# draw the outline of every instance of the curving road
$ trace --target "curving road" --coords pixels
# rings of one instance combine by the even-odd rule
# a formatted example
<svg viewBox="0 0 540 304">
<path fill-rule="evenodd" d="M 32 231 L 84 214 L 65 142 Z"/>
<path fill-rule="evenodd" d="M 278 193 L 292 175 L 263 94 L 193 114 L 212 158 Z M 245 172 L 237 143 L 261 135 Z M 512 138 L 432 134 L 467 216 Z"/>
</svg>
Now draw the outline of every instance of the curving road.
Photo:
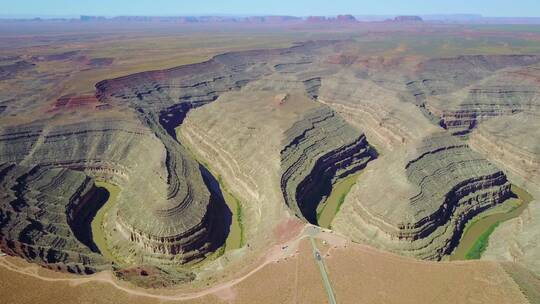
<svg viewBox="0 0 540 304">
<path fill-rule="evenodd" d="M 269 264 L 273 263 L 286 257 L 293 255 L 297 248 L 299 241 L 305 237 L 309 237 L 313 248 L 314 258 L 319 266 L 324 285 L 327 291 L 330 304 L 336 304 L 336 300 L 332 289 L 329 280 L 321 254 L 316 245 L 313 237 L 320 232 L 320 228 L 316 226 L 307 226 L 297 236 L 282 245 L 273 247 L 267 254 L 263 262 L 253 269 L 240 277 L 231 280 L 200 291 L 190 292 L 181 292 L 177 294 L 165 295 L 150 293 L 144 290 L 136 289 L 126 285 L 121 284 L 110 271 L 104 271 L 91 275 L 83 277 L 67 277 L 63 278 L 51 277 L 39 273 L 40 266 L 35 264 L 25 267 L 11 263 L 0 250 L 0 266 L 12 271 L 38 279 L 45 281 L 62 282 L 68 282 L 76 285 L 87 283 L 98 282 L 109 283 L 114 287 L 131 295 L 158 299 L 165 301 L 186 300 L 195 299 L 229 289 L 249 277 Z M 289 250 L 283 250 L 284 247 Z"/>
<path fill-rule="evenodd" d="M 10 262 L 5 254 L 0 251 L 0 266 L 12 271 L 44 281 L 53 282 L 68 282 L 74 285 L 96 282 L 101 282 L 110 284 L 115 288 L 131 295 L 157 299 L 167 301 L 189 300 L 199 298 L 222 291 L 227 290 L 254 274 L 269 264 L 290 256 L 295 252 L 299 242 L 304 238 L 304 229 L 298 235 L 280 246 L 276 246 L 269 250 L 262 263 L 240 277 L 231 280 L 200 291 L 188 292 L 181 292 L 178 294 L 164 295 L 151 293 L 143 289 L 137 289 L 130 286 L 122 284 L 110 271 L 103 271 L 84 277 L 51 277 L 44 275 L 39 272 L 40 266 L 36 264 L 29 264 L 29 266 L 23 267 Z M 283 247 L 290 249 L 284 252 Z"/>
</svg>

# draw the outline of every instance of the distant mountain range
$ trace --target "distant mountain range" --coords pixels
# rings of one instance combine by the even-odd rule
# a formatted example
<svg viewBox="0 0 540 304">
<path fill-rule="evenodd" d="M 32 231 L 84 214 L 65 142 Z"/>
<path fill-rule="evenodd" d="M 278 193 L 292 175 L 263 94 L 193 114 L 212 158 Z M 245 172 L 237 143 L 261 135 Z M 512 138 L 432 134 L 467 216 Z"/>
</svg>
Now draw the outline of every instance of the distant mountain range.
<svg viewBox="0 0 540 304">
<path fill-rule="evenodd" d="M 250 23 L 273 24 L 312 23 L 343 23 L 366 22 L 422 22 L 439 23 L 462 24 L 540 24 L 540 17 L 486 17 L 476 14 L 451 14 L 408 16 L 382 15 L 356 15 L 344 14 L 346 15 L 328 16 L 308 16 L 304 17 L 271 15 L 273 16 L 119 16 L 113 17 L 82 15 L 78 18 L 15 18 L 4 15 L 0 15 L 0 19 L 4 21 L 49 21 L 112 22 L 165 22 L 185 24 L 211 23 Z"/>
</svg>

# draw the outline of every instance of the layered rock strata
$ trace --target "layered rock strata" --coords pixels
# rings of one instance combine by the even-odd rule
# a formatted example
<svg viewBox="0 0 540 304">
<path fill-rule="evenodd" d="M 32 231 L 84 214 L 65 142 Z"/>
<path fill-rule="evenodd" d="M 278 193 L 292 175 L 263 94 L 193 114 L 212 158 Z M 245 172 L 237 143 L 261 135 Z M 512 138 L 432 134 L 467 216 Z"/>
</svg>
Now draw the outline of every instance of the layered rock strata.
<svg viewBox="0 0 540 304">
<path fill-rule="evenodd" d="M 437 259 L 451 250 L 466 220 L 475 214 L 503 200 L 509 193 L 506 176 L 459 140 L 439 133 L 442 127 L 458 134 L 467 132 L 489 117 L 514 115 L 519 112 L 538 112 L 538 55 L 461 56 L 452 58 L 362 58 L 355 41 L 302 42 L 290 48 L 225 53 L 205 62 L 165 70 L 144 72 L 98 82 L 95 96 L 44 96 L 56 102 L 47 108 L 48 118 L 36 120 L 27 115 L 23 121 L 3 119 L 0 135 L 0 162 L 14 162 L 17 167 L 66 168 L 83 171 L 86 175 L 113 181 L 122 188 L 117 205 L 113 206 L 104 222 L 108 246 L 127 263 L 175 264 L 200 259 L 224 243 L 224 237 L 219 231 L 228 231 L 221 213 L 220 194 L 209 190 L 212 178 L 188 152 L 184 140 L 230 182 L 231 189 L 246 205 L 247 237 L 264 236 L 274 227 L 262 217 L 284 217 L 288 206 L 300 217 L 314 223 L 314 210 L 336 180 L 364 167 L 375 156 L 365 136 L 383 155 L 369 164 L 361 184 L 354 187 L 337 218 L 335 228 L 359 240 L 398 252 L 423 258 Z M 6 117 L 36 109 L 36 92 L 29 87 L 49 87 L 59 79 L 46 77 L 36 69 L 26 65 L 17 67 L 1 85 L 5 88 L 22 82 L 21 77 L 34 78 L 33 82 L 24 81 L 29 96 L 2 95 L 1 116 Z M 189 124 L 181 138 L 177 138 L 176 129 L 187 118 Z"/>
<path fill-rule="evenodd" d="M 238 90 L 254 80 L 273 73 L 287 75 L 312 65 L 314 52 L 331 42 L 309 42 L 286 49 L 250 51 L 219 55 L 206 62 L 166 70 L 145 72 L 100 82 L 96 86 L 96 99 L 85 97 L 83 104 L 90 102 L 116 109 L 132 109 L 140 123 L 123 121 L 115 124 L 114 119 L 95 122 L 86 121 L 72 124 L 43 120 L 38 123 L 18 125 L 4 128 L 1 133 L 0 160 L 14 162 L 18 165 L 38 165 L 49 168 L 61 167 L 80 170 L 90 175 L 110 180 L 120 185 L 122 190 L 118 197 L 118 203 L 105 221 L 108 245 L 126 262 L 179 263 L 202 258 L 211 251 L 222 245 L 225 237 L 222 232 L 228 230 L 220 213 L 221 196 L 208 190 L 207 183 L 211 176 L 204 177 L 201 168 L 176 138 L 175 129 L 181 123 L 189 110 L 213 101 L 226 92 Z M 307 75 L 294 81 L 313 98 L 317 97 L 318 79 Z M 55 115 L 61 115 L 67 107 L 54 107 Z M 69 104 L 73 98 L 66 102 L 64 98 L 55 103 L 60 105 Z"/>
<path fill-rule="evenodd" d="M 531 66 L 539 63 L 540 57 L 535 55 L 463 55 L 463 56 L 444 58 L 436 58 L 423 61 L 418 65 L 416 74 L 418 79 L 406 83 L 408 88 L 420 102 L 431 96 L 435 96 L 450 93 L 466 87 L 506 68 Z"/>
<path fill-rule="evenodd" d="M 213 226 L 213 215 L 216 202 L 212 202 L 211 194 L 204 182 L 198 163 L 188 155 L 187 151 L 156 121 L 160 118 L 152 114 L 146 114 L 147 124 L 153 129 L 155 135 L 163 145 L 164 149 L 161 161 L 163 175 L 157 186 L 158 192 L 151 205 L 148 201 L 148 196 L 128 198 L 132 193 L 120 197 L 117 213 L 117 223 L 116 227 L 120 233 L 115 235 L 123 236 L 126 241 L 118 243 L 121 251 L 135 248 L 140 249 L 142 257 L 148 255 L 153 259 L 174 260 L 181 263 L 202 258 L 207 253 L 222 245 L 225 239 L 212 239 L 212 230 L 222 230 L 226 227 Z"/>
<path fill-rule="evenodd" d="M 512 116 L 496 118 L 482 123 L 471 135 L 469 141 L 472 148 L 501 167 L 506 172 L 513 182 L 528 193 L 519 193 L 527 199 L 533 199 L 528 204 L 526 209 L 516 218 L 500 223 L 496 230 L 491 234 L 488 246 L 481 259 L 517 262 L 535 274 L 540 276 L 540 269 L 538 245 L 540 244 L 540 205 L 538 199 L 540 195 L 540 117 L 532 113 L 521 113 Z"/>
<path fill-rule="evenodd" d="M 167 255 L 179 255 L 184 252 L 186 257 L 199 257 L 211 250 L 212 239 L 208 238 L 211 225 L 211 217 L 206 215 L 206 204 L 198 208 L 191 208 L 192 196 L 187 197 L 185 203 L 179 207 L 180 211 L 188 210 L 184 213 L 187 219 L 171 219 L 167 212 L 174 214 L 174 210 L 169 210 L 166 204 L 159 205 L 160 199 L 166 201 L 165 195 L 174 195 L 180 188 L 177 176 L 170 178 L 169 184 L 174 186 L 167 191 L 166 185 L 167 175 L 164 167 L 168 164 L 175 164 L 180 160 L 167 156 L 163 143 L 146 128 L 139 124 L 126 121 L 110 121 L 106 120 L 67 125 L 51 126 L 33 125 L 4 130 L 0 136 L 0 159 L 24 165 L 39 164 L 45 167 L 64 167 L 83 171 L 92 176 L 108 180 L 120 185 L 123 190 L 119 198 L 120 209 L 110 216 L 118 219 L 116 229 L 123 231 L 126 235 L 126 240 L 119 244 L 132 249 L 131 255 L 144 255 L 145 251 Z M 143 222 L 154 229 L 173 235 L 169 237 L 143 232 L 145 227 L 138 228 L 135 223 L 129 226 L 121 218 L 128 218 L 132 221 Z M 150 199 L 155 202 L 157 220 L 147 222 L 149 209 L 139 206 Z M 206 193 L 207 198 L 196 196 L 198 204 L 210 201 L 209 191 L 198 190 L 199 195 Z M 188 246 L 191 233 L 201 239 L 196 245 Z M 189 182 L 200 182 L 201 187 L 205 186 L 199 172 L 199 181 L 194 177 L 189 178 Z M 198 171 L 198 164 L 192 163 L 191 167 Z M 108 231 L 110 241 L 114 232 Z M 186 234 L 178 233 L 182 229 L 186 229 Z"/>
<path fill-rule="evenodd" d="M 139 124 L 128 121 L 102 119 L 88 122 L 54 125 L 33 124 L 23 125 L 4 129 L 0 131 L 0 160 L 4 162 L 13 162 L 24 165 L 38 164 L 49 167 L 64 167 L 79 170 L 83 170 L 89 175 L 119 183 L 126 181 L 135 168 L 142 171 L 149 169 L 154 165 L 141 163 L 145 159 L 153 159 L 157 160 L 161 159 L 160 143 L 144 128 Z"/>
<path fill-rule="evenodd" d="M 492 120 L 484 122 L 471 134 L 469 142 L 472 148 L 491 160 L 495 162 L 502 168 L 520 177 L 527 188 L 540 188 L 540 113 L 521 113 L 512 116 L 496 118 Z"/>
<path fill-rule="evenodd" d="M 285 132 L 284 148 L 280 151 L 282 172 L 281 185 L 283 195 L 288 206 L 294 211 L 296 215 L 316 225 L 316 208 L 323 198 L 330 194 L 333 183 L 337 180 L 364 168 L 369 160 L 376 157 L 376 153 L 368 144 L 364 135 L 349 125 L 340 117 L 328 107 L 320 107 L 305 114 L 303 118 Z"/>
<path fill-rule="evenodd" d="M 349 82 L 353 82 L 355 78 L 373 83 L 378 89 L 397 99 L 417 106 L 425 116 L 438 125 L 456 134 L 466 134 L 476 127 L 478 123 L 491 117 L 511 115 L 520 112 L 539 111 L 538 86 L 540 78 L 538 66 L 540 59 L 539 55 L 462 55 L 455 57 L 442 58 L 400 57 L 387 57 L 359 58 L 349 65 L 353 76 L 348 78 Z M 328 79 L 322 78 L 323 88 Z"/>
<path fill-rule="evenodd" d="M 224 243 L 224 238 L 216 239 L 220 231 L 227 231 L 227 227 L 221 227 L 215 201 L 220 195 L 213 197 L 203 179 L 199 165 L 176 137 L 175 128 L 180 125 L 189 110 L 206 104 L 213 101 L 226 92 L 240 90 L 249 83 L 273 72 L 288 74 L 300 66 L 311 65 L 310 51 L 324 46 L 328 43 L 306 43 L 287 49 L 238 52 L 219 55 L 206 62 L 166 70 L 146 72 L 101 82 L 96 85 L 98 100 L 112 104 L 126 104 L 135 110 L 139 118 L 161 143 L 165 151 L 164 167 L 166 175 L 163 180 L 166 186 L 166 197 L 155 200 L 151 205 L 145 200 L 120 197 L 117 215 L 118 219 L 118 238 L 124 238 L 125 242 L 114 242 L 119 251 L 129 253 L 130 244 L 134 244 L 143 251 L 148 253 L 146 259 L 159 259 L 183 262 L 201 258 Z M 316 92 L 316 82 L 311 84 L 308 78 L 307 83 L 302 80 L 297 81 L 307 91 Z M 282 62 L 284 53 L 288 55 L 287 60 Z"/>
<path fill-rule="evenodd" d="M 507 221 L 500 223 L 490 236 L 488 245 L 481 257 L 482 260 L 515 262 L 522 265 L 536 276 L 540 276 L 540 253 L 538 249 L 540 242 L 540 201 L 536 198 L 540 197 L 540 188 L 530 187 L 529 194 L 533 196 L 534 200 L 529 203 L 527 208 L 517 217 Z"/>
<path fill-rule="evenodd" d="M 305 113 L 321 106 L 313 101 L 306 95 L 301 82 L 282 82 L 279 89 L 273 90 L 266 87 L 272 79 L 263 79 L 252 82 L 238 92 L 229 92 L 221 95 L 215 102 L 191 111 L 179 129 L 180 141 L 186 142 L 193 151 L 208 163 L 210 167 L 224 182 L 223 186 L 237 198 L 238 207 L 241 211 L 243 231 L 247 245 L 240 251 L 231 251 L 231 255 L 245 255 L 265 251 L 281 236 L 275 234 L 276 226 L 295 217 L 285 203 L 281 189 L 281 161 L 280 152 L 283 148 L 285 133 L 294 123 L 302 119 Z"/>
<path fill-rule="evenodd" d="M 90 223 L 86 220 L 97 198 L 97 192 L 92 179 L 79 172 L 67 169 L 49 169 L 37 166 L 32 167 L 15 165 L 14 163 L 2 163 L 0 167 L 0 187 L 2 194 L 0 200 L 0 248 L 7 253 L 20 256 L 30 261 L 45 265 L 52 269 L 76 273 L 87 274 L 109 268 L 109 264 L 92 245 L 92 239 L 84 236 L 85 230 L 90 227 L 81 227 Z"/>
<path fill-rule="evenodd" d="M 440 125 L 456 134 L 466 134 L 480 122 L 495 116 L 511 115 L 523 111 L 540 111 L 540 103 L 538 85 L 539 76 L 537 67 L 540 57 L 533 55 L 492 55 L 490 56 L 461 56 L 453 58 L 428 60 L 420 64 L 418 75 L 420 79 L 407 82 L 407 88 L 414 97 L 417 104 L 426 109 L 428 113 L 438 118 Z"/>
<path fill-rule="evenodd" d="M 404 103 L 395 92 L 384 87 L 371 80 L 358 78 L 352 73 L 343 71 L 326 78 L 320 89 L 319 101 L 329 105 L 351 124 L 365 132 L 371 142 L 382 151 L 390 151 L 417 141 L 426 136 L 440 129 L 424 117 L 418 107 L 410 103 Z"/>
<path fill-rule="evenodd" d="M 333 226 L 336 230 L 347 234 L 356 240 L 366 242 L 382 248 L 403 254 L 425 259 L 439 259 L 451 252 L 459 240 L 464 224 L 476 214 L 501 202 L 510 196 L 510 185 L 504 173 L 466 146 L 462 141 L 443 134 L 438 134 L 425 138 L 412 150 L 386 155 L 369 168 L 368 172 L 362 176 L 362 184 L 353 187 L 340 212 L 334 220 Z"/>
</svg>

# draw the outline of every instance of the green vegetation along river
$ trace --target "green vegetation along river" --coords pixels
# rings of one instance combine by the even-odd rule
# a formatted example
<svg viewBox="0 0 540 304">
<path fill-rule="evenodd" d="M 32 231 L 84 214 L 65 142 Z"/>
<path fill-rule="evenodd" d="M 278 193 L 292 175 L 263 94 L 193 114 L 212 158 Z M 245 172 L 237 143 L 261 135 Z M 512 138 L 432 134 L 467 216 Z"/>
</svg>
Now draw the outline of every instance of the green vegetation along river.
<svg viewBox="0 0 540 304">
<path fill-rule="evenodd" d="M 217 257 L 226 251 L 240 248 L 244 246 L 245 242 L 245 237 L 244 226 L 242 220 L 242 202 L 233 195 L 220 175 L 217 174 L 210 165 L 206 162 L 186 143 L 190 142 L 186 140 L 182 140 L 183 145 L 186 149 L 195 159 L 202 166 L 217 178 L 218 184 L 226 204 L 232 214 L 232 219 L 230 229 L 224 246 L 209 258 L 211 259 Z M 178 126 L 175 130 L 178 138 L 182 138 L 182 134 Z"/>
<path fill-rule="evenodd" d="M 96 185 L 103 195 L 99 195 L 98 199 L 102 199 L 107 201 L 96 202 L 101 206 L 92 220 L 91 225 L 93 241 L 103 256 L 109 261 L 113 261 L 122 264 L 115 257 L 107 244 L 106 238 L 106 234 L 104 230 L 104 221 L 109 211 L 113 208 L 116 203 L 120 188 L 116 185 L 103 181 L 96 181 Z M 245 244 L 242 220 L 242 209 L 239 200 L 235 197 L 225 188 L 221 179 L 218 180 L 225 201 L 232 214 L 232 221 L 229 233 L 224 246 L 220 250 L 209 256 L 210 260 L 219 256 L 227 250 L 240 248 Z"/>
<path fill-rule="evenodd" d="M 199 266 L 207 262 L 217 259 L 227 251 L 241 248 L 245 245 L 244 226 L 242 219 L 242 204 L 228 189 L 220 176 L 218 174 L 217 180 L 218 185 L 226 205 L 231 213 L 231 223 L 229 228 L 229 232 L 225 241 L 225 244 L 209 255 L 204 260 L 195 263 L 199 265 Z M 215 174 L 208 165 L 209 164 L 200 162 L 198 163 L 214 175 Z"/>
<path fill-rule="evenodd" d="M 230 228 L 229 234 L 226 240 L 225 246 L 225 250 L 230 250 L 240 248 L 245 244 L 244 235 L 242 219 L 242 209 L 240 201 L 233 195 L 229 191 L 224 185 L 220 177 L 218 180 L 221 188 L 224 199 L 232 214 L 232 222 Z"/>
<path fill-rule="evenodd" d="M 532 200 L 532 196 L 522 188 L 512 185 L 512 191 L 517 197 L 511 198 L 496 207 L 489 209 L 481 213 L 466 224 L 464 232 L 458 245 L 448 259 L 452 260 L 479 259 L 486 248 L 488 244 L 490 235 L 500 223 L 519 216 Z"/>
<path fill-rule="evenodd" d="M 96 186 L 103 189 L 107 191 L 107 196 L 102 199 L 107 199 L 102 206 L 97 212 L 91 223 L 91 225 L 93 240 L 103 256 L 110 261 L 115 261 L 114 257 L 107 245 L 105 233 L 104 228 L 104 219 L 107 213 L 116 203 L 117 198 L 120 191 L 120 188 L 116 185 L 103 181 L 96 181 Z"/>
<path fill-rule="evenodd" d="M 330 228 L 332 220 L 334 219 L 335 215 L 339 212 L 340 208 L 344 201 L 346 196 L 352 187 L 357 181 L 358 177 L 361 173 L 361 171 L 354 174 L 352 174 L 336 182 L 328 198 L 317 207 L 317 222 L 320 227 L 326 228 Z"/>
</svg>

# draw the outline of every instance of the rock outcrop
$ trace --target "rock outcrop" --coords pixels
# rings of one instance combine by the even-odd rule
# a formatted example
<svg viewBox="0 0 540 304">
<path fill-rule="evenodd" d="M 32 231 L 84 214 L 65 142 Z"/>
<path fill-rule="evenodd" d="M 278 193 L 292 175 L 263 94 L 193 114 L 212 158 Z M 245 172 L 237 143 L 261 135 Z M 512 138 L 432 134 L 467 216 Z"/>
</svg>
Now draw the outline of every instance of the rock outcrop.
<svg viewBox="0 0 540 304">
<path fill-rule="evenodd" d="M 421 17 L 417 16 L 408 16 L 402 15 L 404 16 L 397 16 L 391 21 L 396 22 L 422 22 L 423 20 Z"/>
<path fill-rule="evenodd" d="M 217 56 L 207 62 L 160 71 L 145 72 L 111 80 L 102 81 L 96 85 L 98 100 L 112 104 L 126 104 L 135 110 L 139 118 L 161 143 L 165 151 L 164 165 L 166 174 L 161 181 L 166 183 L 166 197 L 151 202 L 130 195 L 129 200 L 126 196 L 119 197 L 117 234 L 113 239 L 126 239 L 115 244 L 119 251 L 133 259 L 138 258 L 130 255 L 132 244 L 137 244 L 138 248 L 148 253 L 147 259 L 159 259 L 183 262 L 201 258 L 224 243 L 224 239 L 217 241 L 212 237 L 220 231 L 228 231 L 227 227 L 219 227 L 215 208 L 218 204 L 214 202 L 219 196 L 213 197 L 204 182 L 199 165 L 176 137 L 175 128 L 180 125 L 189 110 L 216 100 L 219 96 L 227 92 L 240 90 L 248 84 L 273 71 L 288 73 L 311 63 L 309 56 L 310 51 L 326 45 L 325 43 L 308 43 L 283 50 L 267 50 L 230 53 Z M 308 80 L 308 90 L 316 92 L 316 83 L 310 85 Z M 287 61 L 280 61 L 283 54 L 287 54 Z M 304 89 L 305 82 L 297 81 Z"/>
<path fill-rule="evenodd" d="M 471 147 L 495 163 L 506 172 L 514 183 L 527 191 L 532 198 L 526 209 L 516 218 L 500 223 L 496 230 L 491 234 L 488 246 L 481 259 L 517 262 L 536 275 L 540 275 L 540 270 L 538 244 L 540 244 L 540 207 L 538 199 L 540 195 L 540 116 L 531 112 L 496 118 L 481 123 L 471 134 L 470 139 Z"/>
<path fill-rule="evenodd" d="M 168 176 L 166 166 L 182 160 L 168 158 L 164 143 L 142 125 L 126 121 L 109 121 L 105 120 L 68 125 L 18 127 L 14 129 L 5 129 L 0 137 L 0 159 L 24 165 L 38 164 L 50 168 L 61 167 L 84 171 L 91 176 L 112 181 L 121 186 L 123 190 L 118 199 L 118 212 L 109 213 L 116 223 L 109 231 L 110 248 L 116 246 L 132 253 L 124 255 L 127 261 L 133 260 L 138 256 L 159 254 L 164 257 L 175 255 L 180 262 L 202 257 L 217 246 L 211 243 L 222 244 L 225 238 L 213 230 L 224 231 L 218 224 L 212 226 L 214 212 L 208 211 L 207 205 L 211 200 L 211 196 L 204 183 L 197 163 L 192 160 L 190 167 L 199 177 L 187 176 L 189 183 L 199 182 L 198 194 L 191 194 L 184 198 L 183 204 L 175 205 L 176 210 L 167 206 L 167 195 L 175 196 L 174 191 L 182 191 L 179 180 L 170 179 L 167 187 Z M 114 230 L 122 231 L 125 237 L 124 241 L 117 240 Z M 143 204 L 151 200 L 153 211 Z M 194 241 L 191 235 L 196 236 Z"/>
<path fill-rule="evenodd" d="M 452 251 L 460 237 L 465 222 L 480 212 L 505 200 L 510 194 L 510 185 L 504 173 L 470 149 L 461 141 L 443 133 L 426 137 L 411 150 L 394 152 L 385 155 L 375 162 L 362 177 L 362 183 L 353 187 L 340 212 L 334 220 L 333 226 L 336 230 L 348 235 L 354 240 L 366 242 L 382 248 L 403 254 L 425 259 L 439 259 Z"/>
<path fill-rule="evenodd" d="M 222 94 L 215 102 L 191 111 L 179 129 L 179 140 L 188 144 L 191 150 L 207 162 L 209 166 L 224 182 L 223 186 L 237 198 L 242 217 L 243 229 L 249 249 L 244 248 L 235 254 L 247 258 L 247 254 L 259 253 L 267 250 L 268 246 L 276 241 L 274 230 L 278 224 L 288 221 L 294 215 L 286 205 L 281 188 L 281 152 L 284 144 L 285 132 L 307 112 L 321 106 L 307 97 L 301 81 L 291 82 L 286 87 L 284 82 L 273 90 L 266 86 L 278 83 L 268 79 L 262 79 L 251 83 L 239 91 Z"/>
<path fill-rule="evenodd" d="M 426 108 L 429 114 L 439 119 L 439 123 L 443 128 L 451 130 L 455 134 L 467 133 L 480 122 L 493 116 L 509 115 L 524 111 L 538 111 L 540 103 L 538 85 L 539 75 L 535 67 L 540 61 L 540 57 L 533 55 L 495 55 L 491 56 L 461 56 L 453 58 L 429 60 L 420 64 L 418 74 L 420 79 L 408 82 L 407 86 L 419 106 Z"/>
<path fill-rule="evenodd" d="M 306 113 L 304 117 L 285 132 L 284 148 L 280 151 L 282 168 L 281 187 L 285 201 L 295 214 L 313 224 L 317 224 L 316 213 L 317 205 L 331 192 L 332 184 L 337 180 L 364 168 L 369 161 L 376 156 L 376 152 L 368 144 L 365 136 L 348 124 L 328 107 L 320 107 Z"/>
<path fill-rule="evenodd" d="M 460 56 L 449 58 L 364 57 L 355 40 L 298 43 L 291 48 L 224 53 L 205 62 L 162 70 L 144 72 L 97 82 L 95 95 L 43 96 L 51 102 L 41 109 L 47 117 L 37 120 L 30 115 L 0 122 L 0 162 L 9 169 L 1 181 L 12 190 L 25 171 L 43 172 L 42 176 L 58 174 L 76 182 L 65 183 L 64 193 L 73 193 L 68 200 L 58 199 L 65 208 L 83 201 L 92 190 L 92 178 L 107 179 L 123 189 L 104 220 L 107 245 L 125 264 L 174 265 L 202 259 L 224 244 L 228 228 L 222 196 L 213 176 L 191 155 L 190 148 L 225 180 L 229 190 L 239 199 L 251 251 L 261 250 L 269 244 L 269 236 L 279 221 L 293 214 L 315 224 L 315 206 L 327 196 L 335 181 L 367 166 L 360 183 L 352 188 L 332 226 L 353 239 L 407 255 L 428 259 L 439 259 L 453 249 L 467 220 L 482 211 L 503 201 L 510 193 L 506 175 L 481 155 L 469 149 L 467 142 L 452 135 L 468 133 L 480 124 L 480 131 L 472 135 L 471 144 L 480 151 L 492 149 L 489 129 L 488 118 L 539 112 L 538 86 L 540 57 L 533 55 Z M 86 212 L 77 212 L 58 220 L 58 226 L 66 223 L 71 228 L 70 245 L 58 249 L 74 252 L 57 263 L 78 265 L 80 272 L 92 272 L 102 266 L 100 258 L 79 260 L 77 254 L 97 255 L 89 237 L 74 225 L 78 216 L 86 217 Z M 515 145 L 503 143 L 500 158 L 521 174 L 535 177 L 537 172 L 523 164 L 537 165 L 536 156 Z M 11 219 L 36 218 L 41 214 L 40 208 L 14 209 L 19 199 L 32 201 L 34 193 L 21 193 L 6 198 L 5 226 L 14 225 Z M 20 102 L 10 102 L 15 96 L 3 95 L 8 101 L 0 106 L 0 116 L 5 117 L 37 110 L 37 92 L 31 90 Z M 20 83 L 20 75 L 36 78 L 25 86 L 55 83 L 37 70 L 26 65 L 9 68 L 9 79 L 1 84 L 1 88 Z M 42 197 L 56 197 L 56 189 L 41 186 Z M 62 60 L 78 54 L 60 54 L 50 60 Z M 13 234 L 3 234 L 4 243 L 17 240 Z M 352 21 L 351 17 L 340 17 L 340 21 Z M 26 180 L 30 188 L 38 181 Z M 33 234 L 25 240 L 33 245 Z M 24 250 L 9 253 L 25 255 Z M 382 154 L 377 155 L 370 143 Z"/>
<path fill-rule="evenodd" d="M 480 259 L 491 261 L 501 261 L 514 262 L 523 266 L 536 276 L 540 276 L 540 253 L 537 248 L 540 244 L 540 201 L 537 199 L 529 203 L 528 207 L 516 218 L 501 223 L 490 236 L 488 246 Z M 536 190 L 529 193 L 536 198 L 540 196 L 540 191 Z"/>
<path fill-rule="evenodd" d="M 149 131 L 139 124 L 130 121 L 101 119 L 89 122 L 47 125 L 37 124 L 20 125 L 12 128 L 4 128 L 0 133 L 0 160 L 30 166 L 36 164 L 49 167 L 63 167 L 78 170 L 84 170 L 88 175 L 121 183 L 126 180 L 136 167 L 141 173 L 148 169 L 159 172 L 159 165 L 152 169 L 152 164 L 145 164 L 142 160 L 160 160 L 162 156 L 162 146 L 152 135 Z"/>
<path fill-rule="evenodd" d="M 470 144 L 472 148 L 499 165 L 504 170 L 520 177 L 522 183 L 527 184 L 528 188 L 540 188 L 540 113 L 536 114 L 530 111 L 527 113 L 522 113 L 511 116 L 496 118 L 481 124 L 470 136 Z"/>
<path fill-rule="evenodd" d="M 91 237 L 85 234 L 89 228 L 88 215 L 94 207 L 97 199 L 97 191 L 93 181 L 82 173 L 67 169 L 49 169 L 37 166 L 32 167 L 24 166 L 18 166 L 13 163 L 2 163 L 0 167 L 0 187 L 2 194 L 0 201 L 0 247 L 4 252 L 22 257 L 30 261 L 38 263 L 53 269 L 75 273 L 86 274 L 109 268 L 109 264 L 96 250 Z"/>
<path fill-rule="evenodd" d="M 437 127 L 423 116 L 418 107 L 411 103 L 404 103 L 394 91 L 381 86 L 373 80 L 357 78 L 353 73 L 341 72 L 324 79 L 324 83 L 319 90 L 319 96 L 318 101 L 327 104 L 334 109 L 350 123 L 365 132 L 371 143 L 381 150 L 390 151 L 417 141 L 430 134 L 439 131 Z"/>
<path fill-rule="evenodd" d="M 86 120 L 70 123 L 53 119 L 3 128 L 0 134 L 0 162 L 14 162 L 17 166 L 40 166 L 44 168 L 66 168 L 83 171 L 87 175 L 112 181 L 122 187 L 116 204 L 104 222 L 108 246 L 122 262 L 128 264 L 146 262 L 153 264 L 176 264 L 201 259 L 224 244 L 228 227 L 223 217 L 224 209 L 222 194 L 207 189 L 213 178 L 191 155 L 176 137 L 175 128 L 181 124 L 189 110 L 216 100 L 223 93 L 240 90 L 249 83 L 272 73 L 281 73 L 286 80 L 288 75 L 313 64 L 312 53 L 330 44 L 329 42 L 310 42 L 287 49 L 252 51 L 222 54 L 202 63 L 165 70 L 145 72 L 99 82 L 96 86 L 96 96 L 64 96 L 57 100 L 49 111 L 60 116 L 68 110 L 91 111 L 104 109 L 103 118 L 96 121 Z M 292 82 L 306 94 L 315 99 L 320 79 L 306 75 Z M 115 117 L 109 109 L 122 109 L 129 114 L 122 120 Z M 286 95 L 280 102 L 286 102 Z"/>
</svg>

